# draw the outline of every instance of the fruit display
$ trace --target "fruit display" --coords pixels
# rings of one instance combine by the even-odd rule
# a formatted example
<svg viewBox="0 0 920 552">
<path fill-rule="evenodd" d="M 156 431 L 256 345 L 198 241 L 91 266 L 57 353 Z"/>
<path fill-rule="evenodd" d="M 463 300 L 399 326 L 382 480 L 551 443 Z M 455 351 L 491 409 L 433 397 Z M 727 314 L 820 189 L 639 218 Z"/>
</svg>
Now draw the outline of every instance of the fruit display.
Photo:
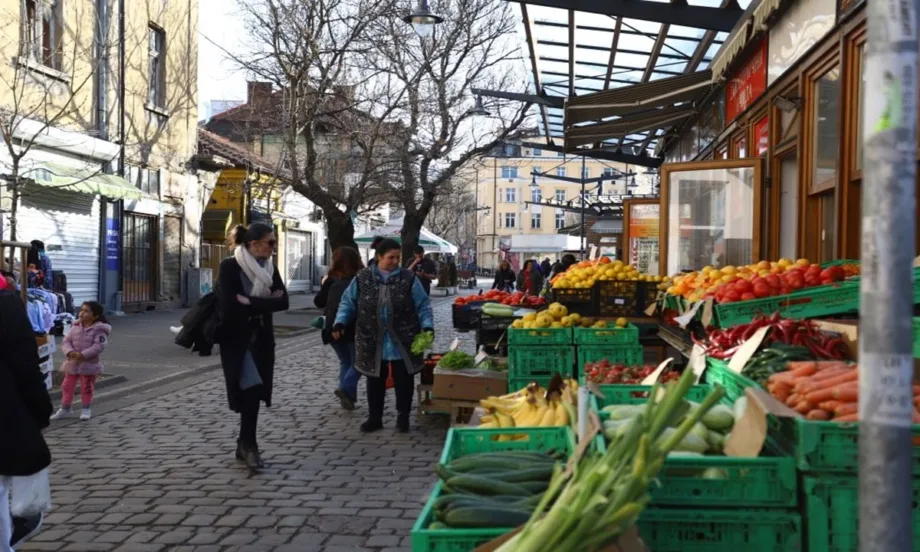
<svg viewBox="0 0 920 552">
<path fill-rule="evenodd" d="M 724 404 L 716 404 L 704 412 L 698 422 L 692 426 L 691 430 L 678 441 L 671 454 L 681 456 L 711 454 L 721 454 L 726 437 L 734 425 L 735 415 L 732 408 Z M 636 405 L 610 405 L 601 410 L 606 419 L 603 423 L 603 432 L 606 439 L 614 441 L 628 434 L 632 426 L 648 407 L 644 404 Z M 682 418 L 675 418 L 665 430 L 659 439 L 666 440 L 682 422 Z M 690 415 L 700 408 L 700 404 L 690 401 L 685 401 L 689 407 L 686 415 Z M 739 408 L 744 406 L 743 401 Z"/>
<path fill-rule="evenodd" d="M 845 341 L 821 331 L 815 323 L 809 320 L 782 319 L 777 312 L 770 316 L 757 316 L 750 323 L 738 325 L 727 329 L 710 328 L 705 339 L 699 339 L 691 335 L 693 342 L 703 347 L 706 355 L 716 359 L 723 360 L 731 358 L 738 349 L 762 327 L 770 328 L 761 345 L 765 348 L 777 343 L 805 348 L 817 358 L 843 360 L 850 358 L 850 350 Z"/>
<path fill-rule="evenodd" d="M 851 274 L 842 266 L 834 266 L 824 269 L 818 264 L 813 264 L 807 259 L 792 261 L 788 259 L 781 259 L 776 262 L 762 261 L 758 263 L 741 267 L 729 266 L 718 268 L 707 266 L 701 270 L 675 276 L 671 284 L 666 290 L 668 294 L 683 297 L 692 302 L 711 297 L 721 304 L 785 295 L 802 289 L 831 284 L 845 280 Z"/>
<path fill-rule="evenodd" d="M 569 313 L 567 307 L 559 303 L 553 303 L 543 312 L 529 314 L 511 324 L 513 329 L 571 328 L 576 327 L 605 329 L 603 328 L 625 328 L 628 324 L 628 319 L 620 318 L 612 322 L 582 316 L 576 313 Z"/>
<path fill-rule="evenodd" d="M 614 281 L 654 282 L 658 283 L 670 280 L 665 277 L 640 274 L 636 268 L 619 260 L 612 260 L 607 257 L 601 257 L 595 261 L 583 261 L 572 266 L 566 271 L 553 278 L 552 283 L 552 288 L 592 288 L 597 281 Z"/>
<path fill-rule="evenodd" d="M 454 304 L 460 306 L 477 302 L 493 302 L 503 305 L 536 308 L 543 307 L 546 303 L 545 298 L 532 295 L 527 295 L 521 291 L 510 293 L 505 291 L 491 290 L 482 294 L 459 297 L 455 299 Z"/>
<path fill-rule="evenodd" d="M 820 421 L 851 422 L 858 422 L 859 380 L 859 369 L 858 365 L 837 361 L 802 361 L 787 363 L 785 371 L 774 374 L 767 379 L 766 387 L 769 393 L 810 420 Z M 920 385 L 913 385 L 913 424 L 920 423 Z"/>
<path fill-rule="evenodd" d="M 657 369 L 657 365 L 629 366 L 610 362 L 605 359 L 601 361 L 585 363 L 584 372 L 588 381 L 600 384 L 619 384 L 638 385 Z M 662 371 L 658 380 L 660 384 L 679 379 L 680 373 L 674 370 Z"/>
<path fill-rule="evenodd" d="M 621 437 L 612 442 L 603 457 L 586 457 L 575 472 L 555 472 L 546 493 L 551 497 L 559 495 L 544 516 L 532 516 L 522 530 L 497 547 L 497 552 L 559 552 L 563 551 L 598 552 L 606 549 L 635 524 L 649 501 L 648 493 L 664 464 L 665 458 L 680 445 L 706 414 L 723 396 L 725 390 L 718 388 L 711 392 L 697 408 L 693 408 L 684 400 L 695 379 L 691 371 L 686 371 L 681 379 L 663 387 L 664 393 L 660 399 L 649 401 L 623 432 Z"/>
<path fill-rule="evenodd" d="M 548 453 L 520 450 L 509 450 L 468 455 L 456 459 L 444 465 L 437 465 L 435 470 L 442 483 L 442 494 L 433 502 L 433 519 L 428 529 L 507 528 L 524 524 L 540 504 L 555 472 L 561 470 L 561 462 L 565 459 L 563 454 L 554 452 Z"/>
<path fill-rule="evenodd" d="M 574 380 L 563 381 L 559 377 L 550 382 L 548 391 L 534 382 L 516 392 L 499 397 L 492 397 L 480 400 L 480 404 L 488 413 L 481 417 L 481 428 L 548 427 L 574 425 L 576 419 L 578 383 Z M 512 440 L 514 435 L 501 435 L 498 440 Z"/>
</svg>

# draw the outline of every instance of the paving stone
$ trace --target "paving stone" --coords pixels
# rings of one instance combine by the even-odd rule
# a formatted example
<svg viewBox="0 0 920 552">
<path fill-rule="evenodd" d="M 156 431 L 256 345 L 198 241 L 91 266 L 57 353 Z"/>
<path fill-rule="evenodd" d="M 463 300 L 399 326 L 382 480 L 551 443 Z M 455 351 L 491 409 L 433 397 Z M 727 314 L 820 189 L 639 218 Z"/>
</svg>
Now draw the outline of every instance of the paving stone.
<svg viewBox="0 0 920 552">
<path fill-rule="evenodd" d="M 91 424 L 55 425 L 44 433 L 53 455 L 57 460 L 52 468 L 56 510 L 47 516 L 42 532 L 23 546 L 21 551 L 184 552 L 298 552 L 350 550 L 410 550 L 409 532 L 435 480 L 430 466 L 440 457 L 448 421 L 438 416 L 414 417 L 409 435 L 395 434 L 394 394 L 388 391 L 385 415 L 386 431 L 364 436 L 357 428 L 367 415 L 362 379 L 358 411 L 342 412 L 334 393 L 338 363 L 334 352 L 314 334 L 294 339 L 307 342 L 301 351 L 279 356 L 276 364 L 273 406 L 260 412 L 259 441 L 267 467 L 259 474 L 250 474 L 233 457 L 239 417 L 227 411 L 223 379 L 216 369 L 185 385 L 118 401 L 118 409 L 106 411 L 104 398 Z M 450 327 L 452 299 L 434 299 L 438 350 L 446 350 L 456 335 Z M 304 393 L 305 381 L 311 385 L 310 393 Z M 464 347 L 473 348 L 469 339 L 464 340 Z"/>
</svg>

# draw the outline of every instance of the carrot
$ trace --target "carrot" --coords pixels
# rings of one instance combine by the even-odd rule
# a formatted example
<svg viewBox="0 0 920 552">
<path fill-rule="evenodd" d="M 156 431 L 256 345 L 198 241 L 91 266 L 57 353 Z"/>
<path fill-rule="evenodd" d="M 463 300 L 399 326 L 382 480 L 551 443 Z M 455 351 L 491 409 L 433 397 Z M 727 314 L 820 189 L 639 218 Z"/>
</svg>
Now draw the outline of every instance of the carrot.
<svg viewBox="0 0 920 552">
<path fill-rule="evenodd" d="M 793 393 L 784 401 L 787 406 L 794 408 L 801 401 L 803 397 L 797 393 Z"/>
<path fill-rule="evenodd" d="M 854 366 L 844 361 L 832 360 L 825 360 L 823 361 L 818 361 L 817 366 L 819 371 L 823 371 L 829 369 L 844 367 L 845 368 L 850 368 Z"/>
<path fill-rule="evenodd" d="M 768 378 L 768 382 L 776 383 L 780 382 L 784 382 L 791 383 L 795 381 L 794 375 L 790 372 L 779 372 L 772 375 Z"/>
<path fill-rule="evenodd" d="M 851 382 L 857 382 L 859 377 L 857 369 L 853 369 L 838 376 L 816 382 L 801 389 L 807 393 L 835 387 L 839 385 Z"/>
<path fill-rule="evenodd" d="M 835 409 L 833 411 L 836 416 L 842 416 L 859 412 L 858 411 L 858 403 L 854 402 L 848 403 L 842 403 Z"/>
<path fill-rule="evenodd" d="M 814 361 L 788 361 L 786 364 L 786 369 L 790 372 L 805 368 L 813 369 L 812 373 L 818 370 L 817 363 Z"/>
<path fill-rule="evenodd" d="M 859 421 L 858 413 L 853 413 L 855 414 L 850 414 L 843 416 L 833 418 L 833 422 L 855 422 Z"/>
<path fill-rule="evenodd" d="M 855 402 L 858 398 L 858 381 L 840 383 L 834 386 L 830 386 L 809 392 L 805 394 L 806 399 L 813 403 L 818 403 L 830 400 L 839 400 L 843 402 Z"/>
<path fill-rule="evenodd" d="M 789 368 L 788 371 L 790 373 L 796 378 L 806 376 L 811 376 L 817 373 L 817 368 L 815 363 L 808 363 L 801 366 L 794 368 Z"/>
<path fill-rule="evenodd" d="M 841 404 L 840 401 L 834 400 L 830 400 L 819 403 L 818 407 L 825 410 L 832 412 Z"/>
<path fill-rule="evenodd" d="M 801 414 L 805 415 L 806 414 L 815 408 L 814 404 L 806 400 L 802 400 L 796 405 L 794 409 Z"/>
<path fill-rule="evenodd" d="M 830 414 L 825 410 L 818 408 L 819 409 L 814 409 L 808 412 L 806 416 L 807 420 L 825 421 L 830 419 Z"/>
<path fill-rule="evenodd" d="M 778 387 L 772 394 L 778 401 L 785 402 L 792 394 L 792 390 L 788 387 Z"/>
<path fill-rule="evenodd" d="M 855 368 L 843 366 L 845 367 L 835 367 L 822 370 L 818 372 L 806 380 L 806 381 L 814 383 L 846 373 Z"/>
<path fill-rule="evenodd" d="M 920 409 L 920 396 L 916 396 L 913 400 L 914 407 Z"/>
</svg>

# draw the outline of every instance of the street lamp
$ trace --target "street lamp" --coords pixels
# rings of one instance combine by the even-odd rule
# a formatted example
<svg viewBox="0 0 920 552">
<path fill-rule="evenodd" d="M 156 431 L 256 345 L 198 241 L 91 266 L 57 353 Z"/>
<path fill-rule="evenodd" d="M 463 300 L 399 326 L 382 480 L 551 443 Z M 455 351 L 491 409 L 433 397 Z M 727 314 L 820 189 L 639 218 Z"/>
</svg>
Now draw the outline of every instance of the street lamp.
<svg viewBox="0 0 920 552">
<path fill-rule="evenodd" d="M 475 101 L 475 106 L 468 111 L 468 115 L 473 117 L 480 116 L 486 117 L 490 116 L 490 112 L 484 108 L 481 95 L 477 95 Z"/>
<path fill-rule="evenodd" d="M 431 11 L 427 0 L 419 0 L 414 10 L 413 10 L 403 18 L 403 21 L 412 25 L 416 32 L 421 38 L 425 38 L 431 35 L 435 25 L 443 22 L 443 18 L 437 15 Z"/>
</svg>

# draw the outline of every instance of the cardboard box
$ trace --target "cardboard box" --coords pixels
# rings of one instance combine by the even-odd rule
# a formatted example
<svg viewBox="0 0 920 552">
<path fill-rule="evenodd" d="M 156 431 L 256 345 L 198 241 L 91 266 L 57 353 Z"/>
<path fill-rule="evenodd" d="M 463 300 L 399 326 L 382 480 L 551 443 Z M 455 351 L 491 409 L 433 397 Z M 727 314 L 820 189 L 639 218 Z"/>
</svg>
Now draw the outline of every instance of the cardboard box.
<svg viewBox="0 0 920 552">
<path fill-rule="evenodd" d="M 853 359 L 858 360 L 859 347 L 858 343 L 859 325 L 859 320 L 815 320 L 815 322 L 822 331 L 838 336 L 845 341 L 850 350 Z"/>
<path fill-rule="evenodd" d="M 450 371 L 435 368 L 434 375 L 434 383 L 432 389 L 432 395 L 437 399 L 446 399 L 474 401 L 493 396 L 499 396 L 507 394 L 507 373 L 484 370 L 472 370 Z"/>
</svg>

